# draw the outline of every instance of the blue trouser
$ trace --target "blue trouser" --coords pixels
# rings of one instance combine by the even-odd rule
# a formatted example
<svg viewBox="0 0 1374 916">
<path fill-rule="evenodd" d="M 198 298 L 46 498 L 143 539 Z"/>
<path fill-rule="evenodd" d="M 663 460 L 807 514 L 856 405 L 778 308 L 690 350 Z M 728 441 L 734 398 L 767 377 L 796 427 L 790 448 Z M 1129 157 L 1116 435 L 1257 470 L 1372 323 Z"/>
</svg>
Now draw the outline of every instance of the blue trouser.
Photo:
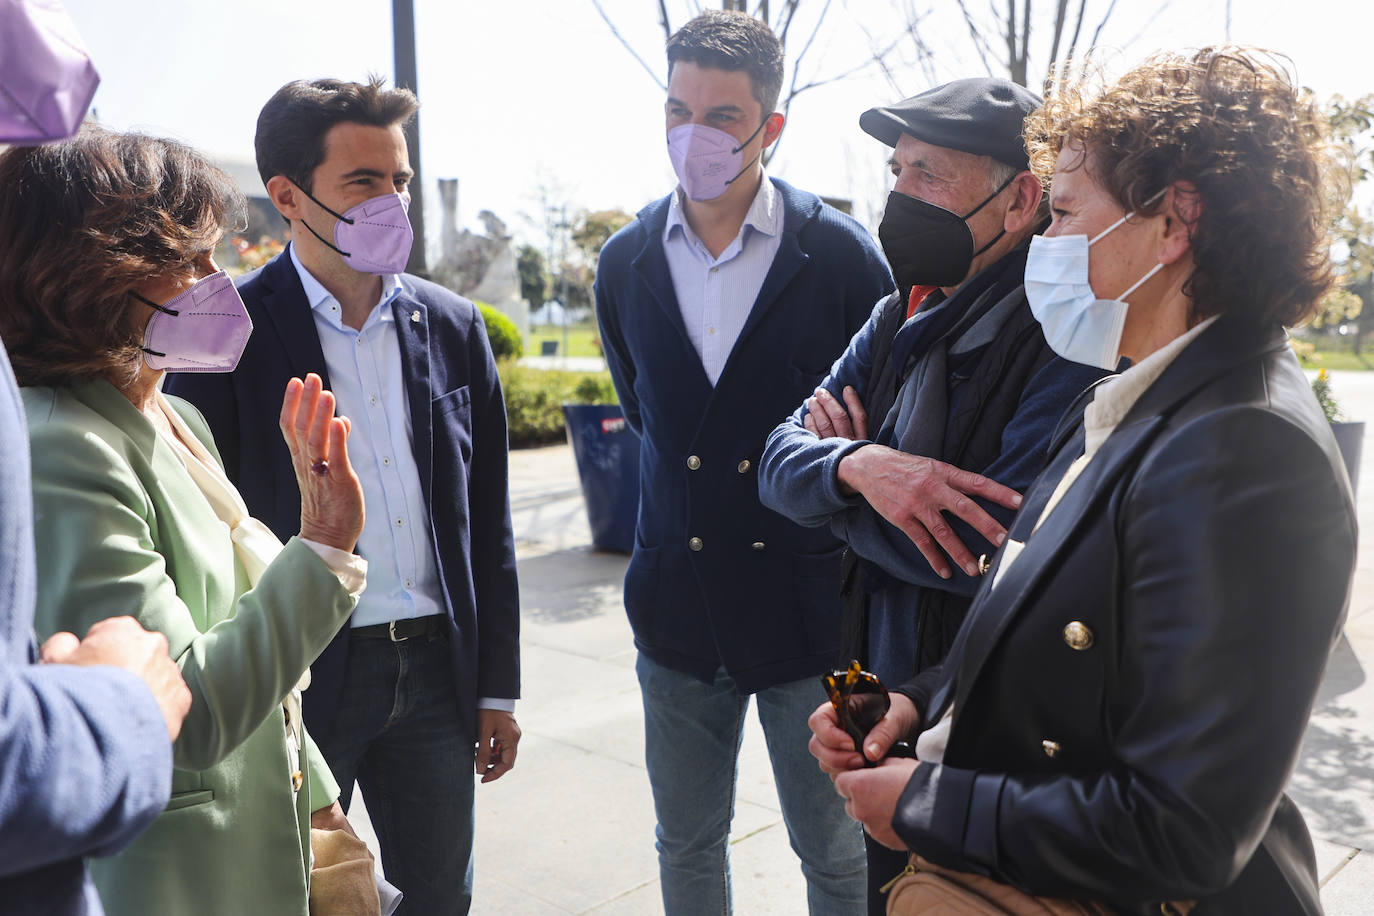
<svg viewBox="0 0 1374 916">
<path fill-rule="evenodd" d="M 416 637 L 399 642 L 354 636 L 350 639 L 347 669 L 332 733 L 319 746 L 341 788 L 340 802 L 347 812 L 356 778 L 381 847 L 382 866 L 387 879 L 405 894 L 399 913 L 420 916 L 468 913 L 472 895 L 472 870 L 475 738 L 462 727 L 446 637 Z"/>
<path fill-rule="evenodd" d="M 711 685 L 658 665 L 640 653 L 637 666 L 645 714 L 647 766 L 655 803 L 661 890 L 667 916 L 730 914 L 731 894 L 728 839 L 734 808 L 738 756 L 750 697 L 739 695 L 731 678 L 720 670 Z M 846 816 L 843 803 L 808 750 L 808 716 L 826 698 L 817 678 L 772 687 L 754 695 L 777 786 L 784 822 L 808 885 L 808 900 L 811 916 L 859 916 L 865 912 L 865 857 L 860 826 Z"/>
</svg>

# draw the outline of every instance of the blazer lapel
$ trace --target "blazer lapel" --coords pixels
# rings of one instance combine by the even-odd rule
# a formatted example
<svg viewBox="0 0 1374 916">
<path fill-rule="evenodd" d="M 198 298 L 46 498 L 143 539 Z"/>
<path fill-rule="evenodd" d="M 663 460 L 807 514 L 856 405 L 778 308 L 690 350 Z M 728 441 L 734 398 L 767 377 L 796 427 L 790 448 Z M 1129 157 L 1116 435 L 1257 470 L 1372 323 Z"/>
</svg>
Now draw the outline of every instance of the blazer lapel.
<svg viewBox="0 0 1374 916">
<path fill-rule="evenodd" d="M 1047 572 L 1056 567 L 1056 558 L 1069 544 L 1076 529 L 1092 520 L 1111 491 L 1113 483 L 1131 466 L 1165 422 L 1163 416 L 1153 415 L 1118 428 L 1080 474 L 1048 516 L 1039 520 L 1046 502 L 1071 464 L 1082 454 L 1082 434 L 1073 437 L 1074 448 L 1064 448 L 1042 475 L 1025 511 L 1020 514 L 1009 536 L 1026 542 L 1014 564 L 998 579 L 1003 553 L 989 571 L 989 583 L 980 594 L 982 600 L 970 611 L 965 635 L 967 646 L 956 674 L 955 706 L 961 706 L 1011 620 L 1016 616 Z"/>
<path fill-rule="evenodd" d="M 1011 620 L 1016 616 L 1077 529 L 1097 512 L 1117 479 L 1131 467 L 1164 424 L 1169 414 L 1194 392 L 1242 362 L 1284 344 L 1284 330 L 1221 317 L 1169 365 L 1154 383 L 1146 390 L 1058 504 L 1031 535 L 1049 497 L 1069 466 L 1084 451 L 1081 424 L 1063 423 L 1055 435 L 1055 444 L 1065 443 L 1039 478 L 1009 534 L 1026 545 L 1000 582 L 996 576 L 1002 562 L 1002 551 L 989 572 L 990 583 L 980 591 L 955 648 L 963 653 L 952 670 L 954 705 L 961 706 Z M 947 681 L 932 702 L 933 711 L 947 701 L 952 688 Z M 1084 396 L 1074 405 L 1079 414 L 1089 400 Z"/>
<path fill-rule="evenodd" d="M 431 404 L 434 396 L 430 389 L 431 375 L 429 340 L 429 319 L 426 305 L 411 294 L 403 285 L 402 292 L 395 297 L 392 306 L 400 348 L 406 394 L 411 416 L 413 452 L 419 473 L 426 505 L 432 505 L 433 475 L 432 445 L 433 437 Z"/>
<path fill-rule="evenodd" d="M 320 375 L 327 390 L 331 386 L 313 315 L 293 262 L 288 251 L 281 254 L 263 268 L 263 284 L 262 311 L 266 317 L 266 323 L 277 336 L 286 355 L 291 374 L 301 378 L 311 371 Z"/>
<path fill-rule="evenodd" d="M 632 267 L 671 326 L 678 331 L 683 344 L 695 354 L 682 317 L 680 305 L 677 301 L 663 244 L 663 232 L 666 224 L 667 202 L 661 209 L 642 216 L 645 220 L 645 238 L 643 247 L 633 260 Z"/>
</svg>

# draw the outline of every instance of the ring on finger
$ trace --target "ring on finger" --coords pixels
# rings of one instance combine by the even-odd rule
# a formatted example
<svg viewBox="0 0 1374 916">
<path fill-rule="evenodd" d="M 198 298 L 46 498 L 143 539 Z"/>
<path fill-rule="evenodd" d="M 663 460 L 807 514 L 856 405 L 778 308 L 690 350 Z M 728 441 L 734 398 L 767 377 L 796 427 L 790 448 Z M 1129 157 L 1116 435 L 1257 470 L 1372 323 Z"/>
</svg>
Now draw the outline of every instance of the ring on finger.
<svg viewBox="0 0 1374 916">
<path fill-rule="evenodd" d="M 329 472 L 329 465 L 326 459 L 321 458 L 313 463 L 310 469 L 316 476 L 323 477 L 328 476 Z"/>
</svg>

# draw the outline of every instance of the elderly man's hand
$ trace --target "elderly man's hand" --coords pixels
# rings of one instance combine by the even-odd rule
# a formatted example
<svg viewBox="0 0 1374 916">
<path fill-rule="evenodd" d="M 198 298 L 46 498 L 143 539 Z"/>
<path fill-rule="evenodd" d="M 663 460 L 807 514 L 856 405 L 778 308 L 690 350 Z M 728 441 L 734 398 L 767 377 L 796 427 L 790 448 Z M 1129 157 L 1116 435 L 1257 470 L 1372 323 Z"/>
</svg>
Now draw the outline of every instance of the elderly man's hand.
<svg viewBox="0 0 1374 916">
<path fill-rule="evenodd" d="M 854 440 L 868 439 L 866 410 L 853 386 L 846 386 L 842 392 L 844 403 L 840 403 L 826 388 L 816 388 L 814 395 L 806 400 L 807 413 L 803 422 L 806 429 L 822 439 L 836 437 Z"/>
<path fill-rule="evenodd" d="M 833 778 L 836 792 L 845 800 L 846 813 L 861 824 L 873 839 L 884 846 L 899 852 L 907 847 L 893 829 L 892 823 L 898 801 L 910 778 L 920 764 L 915 760 L 904 758 L 887 759 L 878 767 L 843 773 Z"/>
<path fill-rule="evenodd" d="M 976 560 L 941 513 L 946 511 L 963 520 L 991 542 L 1000 546 L 1006 530 L 970 497 L 979 496 L 1008 508 L 1018 508 L 1022 497 L 1014 491 L 983 476 L 968 472 L 943 462 L 877 445 L 864 445 L 845 456 L 838 465 L 837 478 L 842 490 L 863 496 L 875 511 L 909 536 L 936 573 L 944 579 L 951 576 L 945 553 L 970 576 L 979 575 Z"/>
<path fill-rule="evenodd" d="M 141 678 L 152 693 L 163 715 L 170 741 L 175 741 L 192 703 L 192 696 L 175 661 L 170 658 L 168 639 L 160 632 L 146 630 L 132 616 L 122 616 L 97 621 L 89 630 L 85 639 L 79 640 L 70 632 L 58 632 L 44 642 L 39 653 L 42 663 L 85 666 L 108 665 L 123 668 Z"/>
<path fill-rule="evenodd" d="M 807 721 L 813 733 L 808 749 L 818 761 L 820 768 L 834 779 L 838 774 L 864 768 L 864 757 L 855 751 L 853 738 L 838 724 L 836 712 L 832 704 L 828 701 L 818 706 Z M 864 754 L 871 761 L 880 761 L 898 740 L 915 732 L 921 720 L 920 713 L 908 697 L 899 693 L 891 693 L 889 710 L 863 740 Z"/>
<path fill-rule="evenodd" d="M 363 528 L 364 512 L 362 487 L 349 461 L 346 443 L 351 427 L 348 419 L 334 416 L 335 400 L 332 393 L 324 390 L 320 376 L 310 372 L 303 381 L 293 378 L 287 383 L 278 425 L 290 451 L 301 496 L 301 537 L 347 551 L 352 551 Z"/>
</svg>

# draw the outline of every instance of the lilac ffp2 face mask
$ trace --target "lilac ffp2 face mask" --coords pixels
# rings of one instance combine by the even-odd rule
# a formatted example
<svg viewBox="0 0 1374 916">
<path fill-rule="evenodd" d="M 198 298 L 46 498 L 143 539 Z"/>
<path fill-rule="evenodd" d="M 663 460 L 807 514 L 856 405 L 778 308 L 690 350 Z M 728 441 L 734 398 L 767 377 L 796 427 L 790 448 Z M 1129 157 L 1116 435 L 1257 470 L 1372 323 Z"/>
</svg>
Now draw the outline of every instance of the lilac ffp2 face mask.
<svg viewBox="0 0 1374 916">
<path fill-rule="evenodd" d="M 348 265 L 359 272 L 380 275 L 401 273 L 406 268 L 413 242 L 413 232 L 408 217 L 408 198 L 396 192 L 368 199 L 339 214 L 302 189 L 308 197 L 336 219 L 333 242 L 328 240 L 302 219 L 304 226 L 323 243 L 340 254 Z"/>
<path fill-rule="evenodd" d="M 156 310 L 145 329 L 143 348 L 146 365 L 155 370 L 186 372 L 228 372 L 236 368 L 253 328 L 252 322 L 244 303 L 228 274 L 222 270 L 199 280 L 186 290 L 160 305 L 134 293 L 143 302 Z"/>
<path fill-rule="evenodd" d="M 733 182 L 747 170 L 754 160 L 744 161 L 743 151 L 764 127 L 766 120 L 741 144 L 729 133 L 704 125 L 692 123 L 681 125 L 668 131 L 667 138 L 669 157 L 684 192 L 694 201 L 707 201 L 721 196 Z"/>
</svg>

